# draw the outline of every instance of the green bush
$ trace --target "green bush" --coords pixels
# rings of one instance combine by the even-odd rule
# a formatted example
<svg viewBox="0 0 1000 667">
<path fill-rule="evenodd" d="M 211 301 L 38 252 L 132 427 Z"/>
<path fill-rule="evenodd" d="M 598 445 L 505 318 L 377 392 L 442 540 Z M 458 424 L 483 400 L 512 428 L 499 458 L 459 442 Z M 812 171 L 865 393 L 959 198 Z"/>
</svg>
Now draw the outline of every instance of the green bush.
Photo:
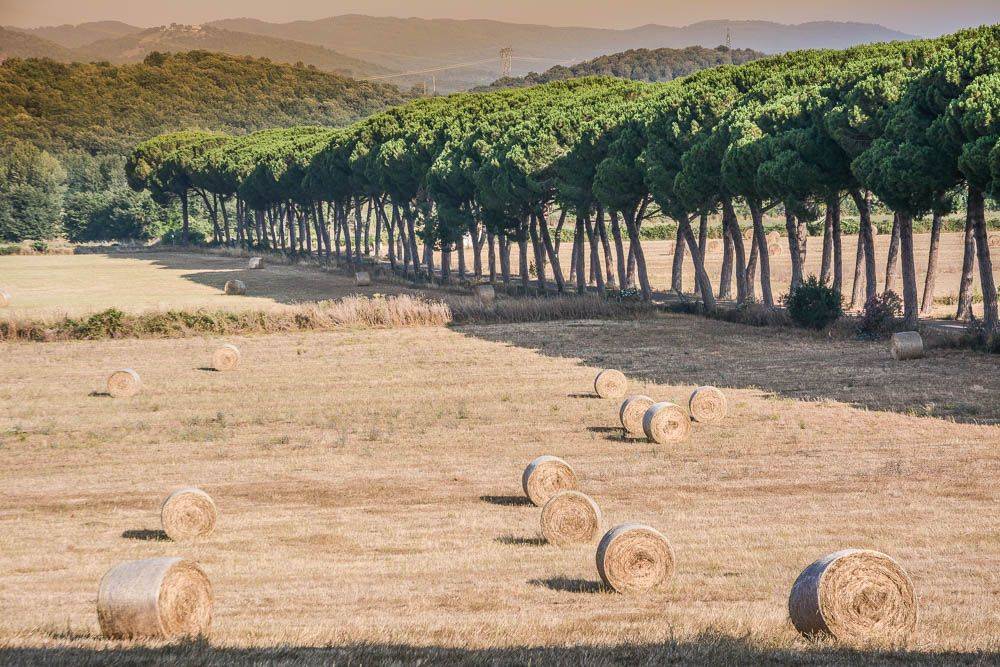
<svg viewBox="0 0 1000 667">
<path fill-rule="evenodd" d="M 786 306 L 790 317 L 798 326 L 819 330 L 827 328 L 843 315 L 843 311 L 840 292 L 826 285 L 814 276 L 810 276 L 790 293 L 786 299 Z"/>
<path fill-rule="evenodd" d="M 887 291 L 868 300 L 865 305 L 864 312 L 857 330 L 858 338 L 872 340 L 884 337 L 893 332 L 897 323 L 897 319 L 902 312 L 902 300 L 895 292 Z"/>
</svg>

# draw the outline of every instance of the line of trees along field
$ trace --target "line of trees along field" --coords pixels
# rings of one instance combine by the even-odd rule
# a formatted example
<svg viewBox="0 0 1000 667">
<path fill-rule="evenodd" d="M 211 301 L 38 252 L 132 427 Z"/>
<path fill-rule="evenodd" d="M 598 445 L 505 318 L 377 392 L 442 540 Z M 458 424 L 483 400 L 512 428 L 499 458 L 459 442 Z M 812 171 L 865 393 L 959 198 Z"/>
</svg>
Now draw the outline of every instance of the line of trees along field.
<svg viewBox="0 0 1000 667">
<path fill-rule="evenodd" d="M 914 326 L 921 308 L 914 266 L 913 218 L 932 215 L 931 266 L 936 255 L 943 216 L 962 200 L 966 210 L 966 249 L 958 315 L 969 315 L 973 272 L 978 264 L 988 331 L 997 331 L 997 303 L 985 217 L 985 197 L 1000 191 L 1000 25 L 929 40 L 865 46 L 842 51 L 805 51 L 700 72 L 669 84 L 647 84 L 604 78 L 581 79 L 529 88 L 419 100 L 376 115 L 343 129 L 294 128 L 235 137 L 194 131 L 161 136 L 138 145 L 126 166 L 130 184 L 163 199 L 200 197 L 212 215 L 217 241 L 360 261 L 367 248 L 381 256 L 383 234 L 390 265 L 403 272 L 452 279 L 452 255 L 457 252 L 460 274 L 468 274 L 462 237 L 471 236 L 474 277 L 483 277 L 482 250 L 487 249 L 490 280 L 512 281 L 511 246 L 518 245 L 523 288 L 572 290 L 557 250 L 565 226 L 572 230 L 574 289 L 584 292 L 590 274 L 599 289 L 637 284 L 644 299 L 652 295 L 643 252 L 641 226 L 655 212 L 676 220 L 676 243 L 695 263 L 698 292 L 708 310 L 716 308 L 716 296 L 774 303 L 765 213 L 782 210 L 793 264 L 792 287 L 802 282 L 806 222 L 824 219 L 823 279 L 844 290 L 841 212 L 846 201 L 859 211 L 861 242 L 855 259 L 855 297 L 873 298 L 878 290 L 870 214 L 875 197 L 894 212 L 889 270 L 901 263 L 905 321 Z M 708 215 L 722 212 L 725 258 L 717 285 L 705 270 L 703 259 Z M 753 237 L 745 241 L 738 222 L 743 211 L 751 218 Z M 532 256 L 537 284 L 532 284 L 528 259 Z M 435 249 L 441 252 L 441 267 L 435 267 Z M 367 236 L 374 215 L 373 244 Z"/>
</svg>

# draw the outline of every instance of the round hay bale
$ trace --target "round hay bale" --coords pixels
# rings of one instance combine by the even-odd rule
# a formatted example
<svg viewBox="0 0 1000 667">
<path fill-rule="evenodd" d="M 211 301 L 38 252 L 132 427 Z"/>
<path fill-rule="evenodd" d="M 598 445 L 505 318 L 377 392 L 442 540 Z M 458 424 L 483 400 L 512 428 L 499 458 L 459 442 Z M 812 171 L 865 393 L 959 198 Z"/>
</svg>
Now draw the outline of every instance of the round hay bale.
<svg viewBox="0 0 1000 667">
<path fill-rule="evenodd" d="M 883 553 L 871 550 L 847 549 L 826 556 L 809 565 L 799 576 L 792 587 L 789 599 L 789 613 L 794 626 L 802 635 L 826 634 L 843 641 L 862 642 L 877 639 L 899 640 L 910 634 L 917 623 L 917 604 L 912 583 L 907 574 L 892 558 Z"/>
<path fill-rule="evenodd" d="M 988 248 L 1000 248 L 1000 234 L 997 234 L 989 236 L 988 241 Z"/>
<path fill-rule="evenodd" d="M 710 239 L 707 243 L 706 248 L 707 253 L 720 253 L 723 249 L 723 241 L 720 239 Z"/>
<path fill-rule="evenodd" d="M 627 434 L 633 436 L 642 437 L 644 433 L 643 428 L 643 418 L 646 412 L 656 401 L 647 396 L 643 395 L 632 395 L 625 399 L 620 408 L 620 421 Z"/>
<path fill-rule="evenodd" d="M 541 515 L 541 526 L 542 534 L 549 543 L 558 546 L 566 546 L 574 544 L 592 543 L 598 537 L 602 523 L 602 514 L 596 502 L 587 495 L 574 490 L 556 492 L 544 505 Z"/>
<path fill-rule="evenodd" d="M 360 271 L 355 273 L 356 286 L 362 287 L 366 287 L 372 285 L 372 280 L 370 274 L 366 271 Z"/>
<path fill-rule="evenodd" d="M 133 397 L 139 393 L 142 387 L 142 382 L 138 373 L 131 369 L 122 369 L 114 372 L 110 375 L 107 381 L 107 393 L 111 396 L 117 398 L 122 398 Z"/>
<path fill-rule="evenodd" d="M 226 295 L 245 295 L 247 289 L 245 283 L 240 280 L 228 280 L 224 286 L 224 291 Z"/>
<path fill-rule="evenodd" d="M 253 270 L 262 269 L 264 262 L 263 258 L 259 257 L 251 257 L 248 261 L 248 269 Z"/>
<path fill-rule="evenodd" d="M 12 297 L 10 293 L 4 290 L 0 290 L 0 308 L 5 308 L 9 306 L 12 300 Z"/>
<path fill-rule="evenodd" d="M 628 386 L 628 381 L 625 375 L 621 371 L 615 370 L 602 370 L 596 375 L 594 383 L 594 388 L 597 395 L 602 398 L 608 399 L 625 397 Z"/>
<path fill-rule="evenodd" d="M 752 242 L 754 235 L 754 227 L 750 227 L 743 230 L 743 237 L 744 241 L 748 242 Z"/>
<path fill-rule="evenodd" d="M 689 435 L 691 427 L 689 415 L 679 406 L 669 402 L 663 402 L 652 405 L 643 416 L 643 430 L 647 438 L 652 442 L 659 444 L 677 443 L 685 440 Z"/>
<path fill-rule="evenodd" d="M 542 507 L 554 495 L 560 491 L 567 490 L 575 490 L 578 486 L 578 480 L 575 472 L 570 465 L 563 460 L 554 456 L 544 455 L 533 460 L 525 469 L 522 476 L 522 484 L 525 494 L 534 505 Z"/>
<path fill-rule="evenodd" d="M 700 423 L 716 423 L 726 418 L 728 411 L 728 402 L 725 395 L 717 388 L 710 386 L 704 386 L 696 389 L 692 394 L 689 401 L 689 412 L 692 419 Z"/>
<path fill-rule="evenodd" d="M 109 570 L 100 581 L 97 606 L 98 619 L 103 635 L 111 639 L 143 638 L 164 639 L 204 636 L 208 634 L 212 619 L 213 596 L 210 581 L 202 569 L 193 561 L 172 557 L 123 562 Z"/>
<path fill-rule="evenodd" d="M 484 305 L 488 306 L 493 304 L 495 300 L 495 290 L 493 286 L 489 284 L 482 284 L 474 287 L 474 294 L 480 301 Z"/>
<path fill-rule="evenodd" d="M 217 371 L 222 372 L 235 370 L 239 365 L 241 361 L 241 352 L 236 346 L 227 343 L 215 350 L 213 354 L 213 368 Z"/>
<path fill-rule="evenodd" d="M 902 361 L 920 359 L 925 356 L 925 351 L 923 341 L 921 335 L 917 332 L 901 332 L 893 335 L 891 341 L 891 353 L 894 359 L 898 361 Z"/>
<path fill-rule="evenodd" d="M 602 580 L 607 586 L 620 593 L 642 592 L 660 588 L 673 577 L 675 570 L 675 558 L 672 548 L 667 540 L 660 532 L 649 526 L 635 523 L 628 523 L 617 526 L 605 534 L 598 547 L 596 558 L 598 570 Z"/>
<path fill-rule="evenodd" d="M 179 542 L 206 536 L 214 531 L 217 518 L 217 508 L 211 497 L 202 490 L 195 488 L 184 488 L 173 492 L 163 502 L 161 508 L 161 522 L 163 530 L 171 540 Z"/>
</svg>

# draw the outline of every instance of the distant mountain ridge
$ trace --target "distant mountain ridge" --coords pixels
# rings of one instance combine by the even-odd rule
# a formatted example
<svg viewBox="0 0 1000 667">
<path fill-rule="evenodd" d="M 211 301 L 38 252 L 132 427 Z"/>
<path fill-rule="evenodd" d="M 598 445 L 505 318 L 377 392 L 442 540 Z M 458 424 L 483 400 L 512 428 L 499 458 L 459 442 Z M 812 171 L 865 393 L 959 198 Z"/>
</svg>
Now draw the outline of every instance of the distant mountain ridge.
<svg viewBox="0 0 1000 667">
<path fill-rule="evenodd" d="M 712 48 L 725 43 L 728 29 L 734 48 L 748 48 L 768 54 L 810 48 L 843 48 L 864 43 L 910 39 L 915 37 L 877 25 L 858 23 L 818 22 L 790 25 L 761 21 L 706 21 L 683 27 L 672 27 L 652 24 L 626 30 L 517 24 L 497 21 L 379 17 L 350 14 L 311 21 L 272 23 L 255 19 L 241 18 L 216 21 L 208 25 L 244 32 L 314 43 L 397 70 L 410 71 L 496 58 L 496 65 L 491 61 L 480 65 L 435 73 L 438 83 L 448 89 L 466 88 L 488 84 L 498 78 L 499 49 L 510 46 L 514 51 L 513 74 L 519 77 L 548 66 L 581 62 L 603 55 L 635 49 L 682 48 L 693 46 Z"/>
<path fill-rule="evenodd" d="M 32 34 L 9 28 L 0 27 L 0 62 L 9 58 L 37 58 L 48 57 L 58 60 L 67 60 L 72 56 L 70 51 L 55 43 Z"/>
<path fill-rule="evenodd" d="M 764 53 L 747 49 L 729 49 L 722 46 L 712 49 L 697 46 L 681 49 L 635 49 L 594 59 L 568 67 L 560 65 L 549 69 L 542 73 L 532 73 L 524 77 L 508 77 L 500 79 L 489 86 L 473 89 L 477 93 L 504 88 L 532 86 L 559 80 L 589 76 L 609 76 L 652 83 L 669 81 L 692 73 L 699 70 L 722 65 L 740 64 L 763 57 Z"/>
<path fill-rule="evenodd" d="M 143 31 L 145 29 L 117 21 L 99 21 L 83 23 L 75 25 L 69 24 L 54 26 L 47 26 L 29 29 L 17 28 L 11 28 L 55 43 L 67 49 L 75 49 L 100 40 L 121 37 Z"/>
</svg>

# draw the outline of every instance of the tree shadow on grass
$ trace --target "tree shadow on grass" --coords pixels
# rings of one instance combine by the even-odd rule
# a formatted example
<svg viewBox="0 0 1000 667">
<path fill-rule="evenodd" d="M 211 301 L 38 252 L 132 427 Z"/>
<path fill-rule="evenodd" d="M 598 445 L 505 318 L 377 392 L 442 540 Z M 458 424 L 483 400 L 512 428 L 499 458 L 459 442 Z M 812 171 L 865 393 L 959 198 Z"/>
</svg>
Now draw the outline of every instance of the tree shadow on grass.
<svg viewBox="0 0 1000 667">
<path fill-rule="evenodd" d="M 136 529 L 132 530 L 126 530 L 120 536 L 125 539 L 144 541 L 170 541 L 170 539 L 163 530 L 147 529 Z"/>
<path fill-rule="evenodd" d="M 144 665 L 151 664 L 206 665 L 292 664 L 299 666 L 344 664 L 515 665 L 540 664 L 583 665 L 690 664 L 723 666 L 753 664 L 866 666 L 874 664 L 945 665 L 995 664 L 998 653 L 985 651 L 951 652 L 851 648 L 829 643 L 802 642 L 787 646 L 775 646 L 773 642 L 755 640 L 751 637 L 736 637 L 709 631 L 685 640 L 673 640 L 651 643 L 627 642 L 616 644 L 575 644 L 567 646 L 522 646 L 476 649 L 368 642 L 325 646 L 297 646 L 288 644 L 259 648 L 215 647 L 206 639 L 155 646 L 109 644 L 105 646 L 49 646 L 42 648 L 0 648 L 0 664 Z"/>
<path fill-rule="evenodd" d="M 531 506 L 532 504 L 528 498 L 523 496 L 499 495 L 482 495 L 479 499 L 486 503 L 502 506 L 522 507 Z"/>
<path fill-rule="evenodd" d="M 684 314 L 665 314 L 652 319 L 629 321 L 585 320 L 566 327 L 566 321 L 494 325 L 465 325 L 454 328 L 461 334 L 496 343 L 528 349 L 545 356 L 577 360 L 588 367 L 622 369 L 633 381 L 682 386 L 708 385 L 759 390 L 797 400 L 811 401 L 829 399 L 866 409 L 980 424 L 1000 424 L 1000 355 L 950 349 L 932 349 L 925 359 L 903 363 L 892 360 L 886 341 L 867 342 L 844 337 L 830 338 L 799 330 L 774 327 L 754 327 Z M 573 398 L 597 398 L 581 386 L 581 392 L 568 395 Z"/>
</svg>

